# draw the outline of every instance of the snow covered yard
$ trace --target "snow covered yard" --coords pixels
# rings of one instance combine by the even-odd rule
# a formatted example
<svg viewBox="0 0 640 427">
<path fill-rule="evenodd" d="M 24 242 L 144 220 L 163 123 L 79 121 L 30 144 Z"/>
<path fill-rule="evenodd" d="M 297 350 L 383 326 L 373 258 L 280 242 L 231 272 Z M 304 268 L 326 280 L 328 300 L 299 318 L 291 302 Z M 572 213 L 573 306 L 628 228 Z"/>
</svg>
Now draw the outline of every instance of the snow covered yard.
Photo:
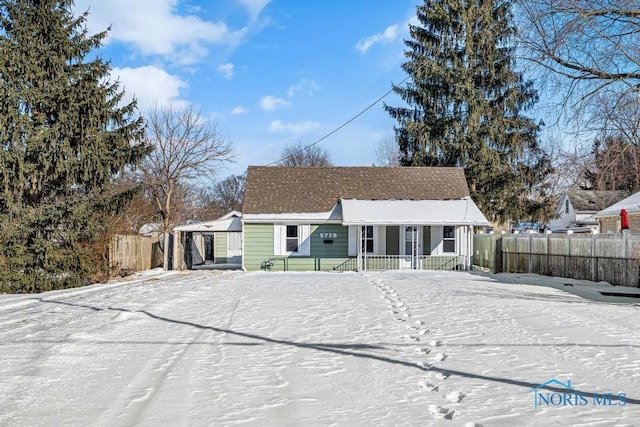
<svg viewBox="0 0 640 427">
<path fill-rule="evenodd" d="M 359 274 L 305 273 L 254 273 L 201 271 L 164 273 L 153 271 L 132 281 L 36 295 L 0 295 L 0 425 L 377 425 L 637 425 L 640 415 L 640 307 L 634 303 L 618 304 L 591 301 L 550 287 L 498 282 L 492 276 L 457 272 L 392 272 Z M 551 380 L 550 389 L 534 389 Z"/>
</svg>

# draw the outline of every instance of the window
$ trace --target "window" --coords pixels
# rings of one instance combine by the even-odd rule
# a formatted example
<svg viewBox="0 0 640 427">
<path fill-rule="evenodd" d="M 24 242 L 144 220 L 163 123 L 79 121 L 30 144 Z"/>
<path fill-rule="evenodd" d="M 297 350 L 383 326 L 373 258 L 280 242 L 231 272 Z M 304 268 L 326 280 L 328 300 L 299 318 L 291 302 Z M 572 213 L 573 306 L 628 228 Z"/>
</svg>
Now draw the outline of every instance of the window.
<svg viewBox="0 0 640 427">
<path fill-rule="evenodd" d="M 348 240 L 348 256 L 355 256 L 359 253 L 368 254 L 374 254 L 381 253 L 378 251 L 385 251 L 385 241 L 386 234 L 384 229 L 382 229 L 378 226 L 369 225 L 365 226 L 357 225 L 350 225 L 348 231 L 349 235 Z"/>
<path fill-rule="evenodd" d="M 455 244 L 455 226 L 443 226 L 443 253 L 456 253 Z"/>
<path fill-rule="evenodd" d="M 286 252 L 298 252 L 298 226 L 292 225 L 286 225 Z"/>
<path fill-rule="evenodd" d="M 273 241 L 274 245 L 273 254 L 277 256 L 310 256 L 310 224 L 291 225 L 279 224 L 274 224 L 274 228 Z"/>
<path fill-rule="evenodd" d="M 567 198 L 565 201 L 565 213 L 569 213 L 569 201 Z"/>
<path fill-rule="evenodd" d="M 374 226 L 362 226 L 362 249 L 363 253 L 374 253 Z"/>
</svg>

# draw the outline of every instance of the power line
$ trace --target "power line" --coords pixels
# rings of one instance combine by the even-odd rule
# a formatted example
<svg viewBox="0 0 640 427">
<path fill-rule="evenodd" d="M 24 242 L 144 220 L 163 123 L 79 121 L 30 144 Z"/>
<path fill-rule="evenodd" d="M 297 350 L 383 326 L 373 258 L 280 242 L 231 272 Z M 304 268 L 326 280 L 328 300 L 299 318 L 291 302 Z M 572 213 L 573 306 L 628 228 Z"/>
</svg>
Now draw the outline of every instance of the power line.
<svg viewBox="0 0 640 427">
<path fill-rule="evenodd" d="M 344 123 L 325 135 L 309 145 L 298 151 L 278 160 L 265 165 L 263 166 L 269 166 L 274 165 L 284 160 L 295 156 L 305 151 L 321 142 L 337 132 L 348 125 L 366 112 L 377 104 L 389 94 L 395 90 L 392 88 L 369 105 L 357 114 Z M 400 82 L 397 86 L 401 85 L 408 80 L 412 76 L 408 76 Z"/>
</svg>

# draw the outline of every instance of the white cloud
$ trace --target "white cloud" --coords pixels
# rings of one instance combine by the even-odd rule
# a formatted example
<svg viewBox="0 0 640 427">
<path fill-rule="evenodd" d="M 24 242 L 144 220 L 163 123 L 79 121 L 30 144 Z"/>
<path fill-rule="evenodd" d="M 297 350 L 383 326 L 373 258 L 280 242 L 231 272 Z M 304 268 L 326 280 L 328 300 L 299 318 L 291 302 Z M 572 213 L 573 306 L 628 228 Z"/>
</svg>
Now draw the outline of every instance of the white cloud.
<svg viewBox="0 0 640 427">
<path fill-rule="evenodd" d="M 356 48 L 363 53 L 367 52 L 373 45 L 380 43 L 387 43 L 393 41 L 397 39 L 399 35 L 398 29 L 398 25 L 392 25 L 387 27 L 383 33 L 380 33 L 370 36 L 363 40 L 361 40 L 356 44 Z"/>
<path fill-rule="evenodd" d="M 119 79 L 121 83 L 120 89 L 125 90 L 125 96 L 123 102 L 130 102 L 134 96 L 137 100 L 139 110 L 143 112 L 148 110 L 156 105 L 177 104 L 181 104 L 186 102 L 179 99 L 181 89 L 187 87 L 186 83 L 178 77 L 170 74 L 162 69 L 155 66 L 146 66 L 137 68 L 113 68 L 111 74 L 111 81 Z"/>
<path fill-rule="evenodd" d="M 239 3 L 245 7 L 251 19 L 251 20 L 255 20 L 260 14 L 265 7 L 269 4 L 271 0 L 238 0 Z"/>
<path fill-rule="evenodd" d="M 319 89 L 319 85 L 313 80 L 302 79 L 300 83 L 290 86 L 287 92 L 288 97 L 294 97 L 299 93 L 303 93 L 307 95 L 311 96 Z"/>
<path fill-rule="evenodd" d="M 175 63 L 192 64 L 197 62 L 207 55 L 206 44 L 235 44 L 247 33 L 246 27 L 233 33 L 224 22 L 214 22 L 206 21 L 195 15 L 180 15 L 177 11 L 178 0 L 109 0 L 76 0 L 75 9 L 78 13 L 89 10 L 88 27 L 90 33 L 96 33 L 112 27 L 105 42 L 110 40 L 132 44 L 138 51 L 146 55 L 156 55 L 163 56 Z"/>
<path fill-rule="evenodd" d="M 230 63 L 224 63 L 226 64 L 222 64 L 217 67 L 217 71 L 221 74 L 226 78 L 230 78 L 233 77 L 234 73 L 234 64 Z"/>
<path fill-rule="evenodd" d="M 249 109 L 241 106 L 237 106 L 231 110 L 231 114 L 234 115 L 238 115 L 246 113 L 250 110 Z"/>
<path fill-rule="evenodd" d="M 292 104 L 280 98 L 268 95 L 262 98 L 260 104 L 263 109 L 267 111 L 272 111 L 276 109 L 282 107 L 289 106 Z"/>
<path fill-rule="evenodd" d="M 296 134 L 301 134 L 316 128 L 320 126 L 320 124 L 316 122 L 309 121 L 294 123 L 282 123 L 279 119 L 271 123 L 269 127 L 269 131 L 274 132 L 288 132 Z"/>
</svg>

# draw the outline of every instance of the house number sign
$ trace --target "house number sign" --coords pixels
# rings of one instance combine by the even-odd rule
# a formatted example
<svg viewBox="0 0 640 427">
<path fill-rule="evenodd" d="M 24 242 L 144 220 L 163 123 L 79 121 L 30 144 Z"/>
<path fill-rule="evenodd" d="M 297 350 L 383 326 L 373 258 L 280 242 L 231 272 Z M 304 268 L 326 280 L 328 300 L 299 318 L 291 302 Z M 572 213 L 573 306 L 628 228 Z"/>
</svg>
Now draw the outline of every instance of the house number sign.
<svg viewBox="0 0 640 427">
<path fill-rule="evenodd" d="M 336 238 L 338 237 L 338 233 L 320 233 L 320 238 L 323 239 Z"/>
</svg>

